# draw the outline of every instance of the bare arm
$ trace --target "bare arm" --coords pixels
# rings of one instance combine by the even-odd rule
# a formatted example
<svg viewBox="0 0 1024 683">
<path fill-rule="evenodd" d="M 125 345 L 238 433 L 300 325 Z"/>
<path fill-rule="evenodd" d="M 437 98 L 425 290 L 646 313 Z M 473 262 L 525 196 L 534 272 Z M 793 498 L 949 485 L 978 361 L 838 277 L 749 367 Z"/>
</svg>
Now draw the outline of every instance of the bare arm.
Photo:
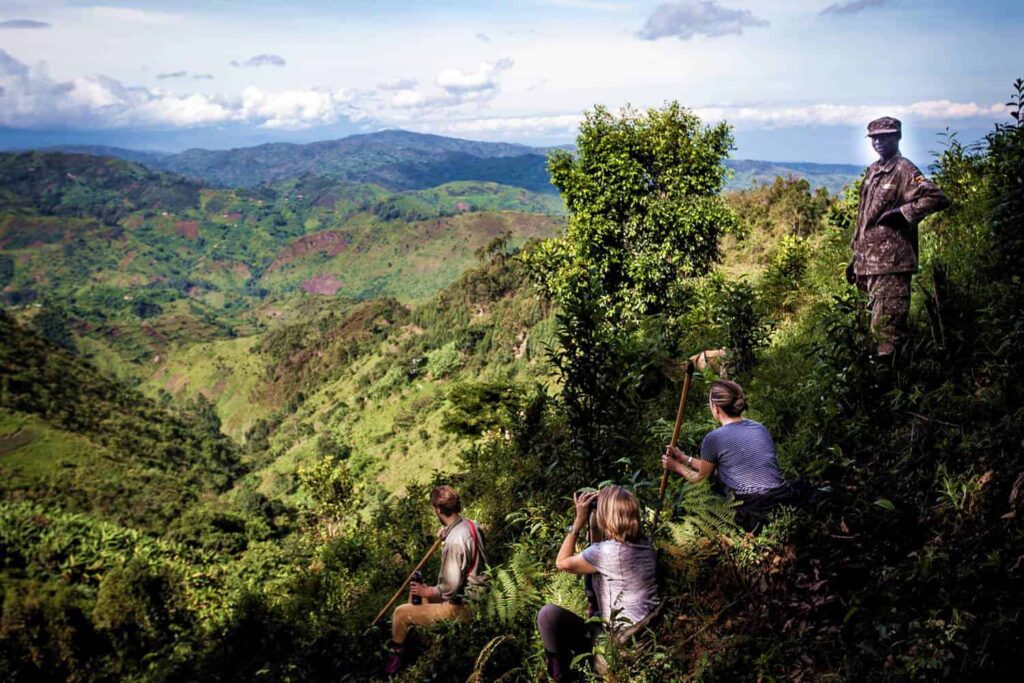
<svg viewBox="0 0 1024 683">
<path fill-rule="evenodd" d="M 719 349 L 708 349 L 695 354 L 689 358 L 690 361 L 698 371 L 703 372 L 710 368 L 710 369 L 721 376 L 724 365 L 725 358 L 727 351 L 723 347 Z"/>
<path fill-rule="evenodd" d="M 559 550 L 556 560 L 556 566 L 559 570 L 574 574 L 592 574 L 597 572 L 596 568 L 584 559 L 581 554 L 574 554 L 577 536 L 580 530 L 586 525 L 589 513 L 590 502 L 596 498 L 597 492 L 574 495 L 575 515 L 571 530 L 566 536 Z"/>
<path fill-rule="evenodd" d="M 674 446 L 668 445 L 662 457 L 662 461 L 665 468 L 677 473 L 691 483 L 702 481 L 715 471 L 716 464 L 686 455 L 681 450 Z"/>
</svg>

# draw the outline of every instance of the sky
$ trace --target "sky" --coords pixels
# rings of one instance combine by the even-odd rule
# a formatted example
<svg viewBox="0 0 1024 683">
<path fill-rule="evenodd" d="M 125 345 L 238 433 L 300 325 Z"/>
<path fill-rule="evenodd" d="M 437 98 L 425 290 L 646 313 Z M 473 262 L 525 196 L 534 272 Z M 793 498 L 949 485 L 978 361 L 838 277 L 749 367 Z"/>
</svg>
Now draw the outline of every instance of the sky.
<svg viewBox="0 0 1024 683">
<path fill-rule="evenodd" d="M 583 112 L 595 105 L 647 108 L 677 100 L 710 123 L 724 120 L 734 127 L 737 158 L 865 164 L 874 157 L 863 134 L 867 121 L 890 114 L 904 121 L 903 153 L 925 165 L 949 128 L 967 142 L 981 137 L 999 121 L 1009 121 L 1006 104 L 1016 78 L 1024 75 L 1024 3 L 1014 0 L 699 0 L 628 2 L 617 0 L 428 1 L 380 0 L 282 2 L 259 0 L 101 0 L 102 4 L 68 0 L 0 0 L 0 148 L 82 143 L 174 151 L 191 147 L 228 148 L 275 141 L 306 142 L 394 128 L 466 138 L 543 145 L 572 143 Z"/>
</svg>

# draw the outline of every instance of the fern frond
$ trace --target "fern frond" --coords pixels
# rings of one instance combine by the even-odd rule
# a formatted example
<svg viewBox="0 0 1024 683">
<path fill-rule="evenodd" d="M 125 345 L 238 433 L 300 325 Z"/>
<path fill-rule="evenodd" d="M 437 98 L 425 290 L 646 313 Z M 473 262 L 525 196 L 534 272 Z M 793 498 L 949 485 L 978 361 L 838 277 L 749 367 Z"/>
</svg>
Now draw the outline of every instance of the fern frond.
<svg viewBox="0 0 1024 683">
<path fill-rule="evenodd" d="M 722 498 L 712 491 L 707 481 L 696 484 L 688 484 L 684 486 L 681 499 L 684 515 L 678 522 L 667 521 L 665 525 L 670 539 L 663 545 L 672 556 L 688 565 L 696 562 L 712 553 L 715 545 L 723 543 L 730 545 L 741 535 L 742 531 L 735 521 L 735 502 Z"/>
<path fill-rule="evenodd" d="M 518 548 L 506 565 L 495 568 L 492 572 L 490 586 L 486 597 L 483 602 L 481 612 L 485 617 L 498 623 L 507 626 L 536 611 L 541 604 L 541 588 L 544 578 L 544 571 L 529 551 L 525 548 Z"/>
<path fill-rule="evenodd" d="M 544 602 L 554 604 L 577 614 L 585 614 L 588 606 L 582 580 L 579 576 L 563 572 L 558 572 L 549 581 L 544 591 Z"/>
</svg>

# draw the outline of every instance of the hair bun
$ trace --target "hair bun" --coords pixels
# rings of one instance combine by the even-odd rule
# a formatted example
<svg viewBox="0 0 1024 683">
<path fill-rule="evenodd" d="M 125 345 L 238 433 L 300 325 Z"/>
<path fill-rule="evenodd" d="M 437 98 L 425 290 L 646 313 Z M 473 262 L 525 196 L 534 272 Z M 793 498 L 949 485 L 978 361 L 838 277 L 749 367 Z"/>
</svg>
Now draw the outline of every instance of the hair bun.
<svg viewBox="0 0 1024 683">
<path fill-rule="evenodd" d="M 738 397 L 734 403 L 734 407 L 737 413 L 741 413 L 746 410 L 747 406 L 747 402 L 745 397 Z"/>
</svg>

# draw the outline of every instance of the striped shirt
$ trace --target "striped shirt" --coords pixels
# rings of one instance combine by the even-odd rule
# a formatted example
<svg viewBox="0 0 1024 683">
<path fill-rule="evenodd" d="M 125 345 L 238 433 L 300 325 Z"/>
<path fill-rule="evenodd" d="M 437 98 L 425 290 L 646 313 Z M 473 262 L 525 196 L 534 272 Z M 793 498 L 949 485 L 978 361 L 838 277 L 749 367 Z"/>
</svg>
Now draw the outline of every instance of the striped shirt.
<svg viewBox="0 0 1024 683">
<path fill-rule="evenodd" d="M 723 425 L 709 433 L 703 440 L 701 448 L 701 459 L 716 465 L 716 474 L 721 485 L 740 494 L 753 494 L 766 492 L 786 483 L 778 466 L 774 442 L 767 429 L 760 423 L 747 419 Z"/>
</svg>

